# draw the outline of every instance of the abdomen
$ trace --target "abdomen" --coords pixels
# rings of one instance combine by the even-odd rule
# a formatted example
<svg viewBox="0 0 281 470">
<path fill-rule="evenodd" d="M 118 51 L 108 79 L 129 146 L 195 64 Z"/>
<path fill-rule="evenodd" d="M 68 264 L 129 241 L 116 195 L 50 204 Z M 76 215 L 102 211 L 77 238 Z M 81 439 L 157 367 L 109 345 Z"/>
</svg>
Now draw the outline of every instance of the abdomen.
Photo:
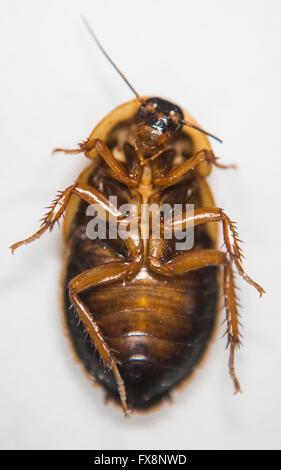
<svg viewBox="0 0 281 470">
<path fill-rule="evenodd" d="M 92 288 L 80 295 L 92 312 L 94 318 L 98 323 L 108 344 L 114 351 L 120 363 L 119 369 L 125 383 L 129 408 L 134 409 L 146 409 L 158 403 L 177 385 L 190 375 L 206 349 L 215 324 L 217 297 L 217 268 L 210 267 L 195 271 L 172 280 L 148 273 L 145 267 L 135 279 L 98 288 Z M 66 263 L 66 270 L 63 282 L 64 296 L 64 312 L 67 328 L 74 348 L 87 373 L 98 381 L 113 399 L 119 402 L 117 387 L 112 373 L 104 368 L 97 352 L 93 349 L 89 337 L 85 338 L 85 332 L 70 304 L 67 286 L 70 279 L 91 266 L 113 260 L 111 252 L 105 246 L 101 247 L 100 242 L 94 242 L 78 237 L 73 237 L 72 244 Z"/>
</svg>

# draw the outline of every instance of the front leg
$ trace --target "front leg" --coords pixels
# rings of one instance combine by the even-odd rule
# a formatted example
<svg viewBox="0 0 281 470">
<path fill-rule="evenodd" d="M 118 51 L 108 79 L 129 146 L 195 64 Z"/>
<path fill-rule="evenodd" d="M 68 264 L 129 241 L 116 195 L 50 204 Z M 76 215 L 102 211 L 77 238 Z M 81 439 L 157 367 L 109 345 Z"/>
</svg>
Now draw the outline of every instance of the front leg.
<svg viewBox="0 0 281 470">
<path fill-rule="evenodd" d="M 123 220 L 122 215 L 116 207 L 109 203 L 108 198 L 92 186 L 82 183 L 75 183 L 59 193 L 57 197 L 53 202 L 49 208 L 49 210 L 46 215 L 42 219 L 42 224 L 38 231 L 29 237 L 12 245 L 10 248 L 12 252 L 19 247 L 30 243 L 41 237 L 46 230 L 52 230 L 56 222 L 59 223 L 59 219 L 64 213 L 69 202 L 71 195 L 75 194 L 90 204 L 99 204 L 105 211 L 105 213 L 115 217 L 119 220 Z"/>
<path fill-rule="evenodd" d="M 96 151 L 102 158 L 110 168 L 117 180 L 123 183 L 129 187 L 134 187 L 138 184 L 140 177 L 139 172 L 128 172 L 124 167 L 114 156 L 108 147 L 101 139 L 97 138 L 88 139 L 83 142 L 79 144 L 79 149 L 68 149 L 58 148 L 54 149 L 53 153 L 57 152 L 72 153 L 84 153 L 87 158 L 93 159 L 92 149 Z"/>
<path fill-rule="evenodd" d="M 191 157 L 185 161 L 185 162 L 169 171 L 164 177 L 161 171 L 157 171 L 157 165 L 153 172 L 153 181 L 156 186 L 163 186 L 167 187 L 176 184 L 181 178 L 183 176 L 198 166 L 201 162 L 205 161 L 218 167 L 223 169 L 232 168 L 236 168 L 236 165 L 224 165 L 217 162 L 218 158 L 214 154 L 212 150 L 202 149 Z"/>
</svg>

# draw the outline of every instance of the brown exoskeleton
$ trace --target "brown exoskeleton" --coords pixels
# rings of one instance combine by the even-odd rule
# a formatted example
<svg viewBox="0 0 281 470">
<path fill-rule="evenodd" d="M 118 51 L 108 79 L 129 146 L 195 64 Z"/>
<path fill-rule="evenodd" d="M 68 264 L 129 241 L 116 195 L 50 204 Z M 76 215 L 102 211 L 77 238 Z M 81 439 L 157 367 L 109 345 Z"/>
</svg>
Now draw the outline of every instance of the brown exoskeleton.
<svg viewBox="0 0 281 470">
<path fill-rule="evenodd" d="M 226 311 L 227 331 L 227 344 L 230 350 L 229 369 L 236 393 L 241 390 L 234 368 L 234 354 L 240 343 L 238 314 L 233 273 L 234 265 L 240 275 L 262 295 L 265 291 L 244 272 L 236 227 L 221 207 L 216 207 L 206 179 L 213 166 L 228 168 L 217 161 L 206 135 L 214 136 L 201 129 L 192 118 L 178 106 L 161 98 L 140 96 L 112 61 L 90 30 L 101 49 L 135 94 L 137 98 L 117 108 L 94 129 L 89 138 L 73 150 L 55 149 L 67 153 L 83 153 L 92 161 L 74 183 L 60 193 L 48 210 L 38 231 L 33 235 L 13 245 L 12 250 L 38 239 L 45 231 L 51 230 L 65 212 L 64 236 L 67 247 L 63 275 L 63 291 L 65 323 L 75 350 L 88 373 L 104 386 L 109 395 L 121 406 L 126 415 L 133 409 L 148 409 L 162 400 L 173 387 L 189 377 L 207 347 L 217 317 L 218 287 L 217 275 L 219 266 L 223 268 L 223 287 Z M 194 213 L 183 212 L 181 219 L 171 218 L 170 223 L 173 230 L 173 238 L 164 238 L 165 221 L 160 220 L 160 237 L 154 238 L 146 224 L 139 217 L 136 232 L 127 238 L 89 239 L 86 228 L 90 218 L 86 212 L 88 204 L 101 207 L 106 215 L 107 232 L 113 219 L 119 228 L 127 220 L 119 207 L 124 203 L 135 204 L 139 215 L 143 204 L 194 204 Z M 177 232 L 187 225 L 194 225 L 195 242 L 191 250 L 178 251 L 175 241 Z M 226 250 L 217 250 L 217 235 L 215 225 L 208 222 L 221 222 Z M 113 205 L 110 200 L 111 195 L 117 196 L 117 204 Z M 84 341 L 85 329 L 89 335 Z M 93 345 L 97 354 L 93 354 Z"/>
</svg>

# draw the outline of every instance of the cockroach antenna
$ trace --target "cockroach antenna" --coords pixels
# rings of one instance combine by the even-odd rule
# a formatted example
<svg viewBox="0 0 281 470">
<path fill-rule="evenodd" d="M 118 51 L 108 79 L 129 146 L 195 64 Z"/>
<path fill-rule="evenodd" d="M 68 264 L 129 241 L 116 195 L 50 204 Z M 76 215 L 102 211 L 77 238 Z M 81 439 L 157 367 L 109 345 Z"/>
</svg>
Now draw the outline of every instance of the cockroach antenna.
<svg viewBox="0 0 281 470">
<path fill-rule="evenodd" d="M 122 78 L 131 90 L 135 95 L 136 97 L 142 104 L 146 101 L 139 95 L 135 89 L 131 84 L 126 77 L 121 71 L 117 65 L 116 65 L 108 54 L 103 47 L 93 30 L 89 23 L 86 19 L 85 17 L 81 16 L 81 18 L 90 34 L 99 48 L 114 68 Z"/>
<path fill-rule="evenodd" d="M 139 95 L 135 89 L 128 80 L 111 58 L 104 48 L 100 42 L 91 26 L 87 20 L 84 16 L 80 16 L 87 29 L 90 34 L 99 48 L 110 63 L 113 67 L 118 73 L 120 75 L 127 85 L 135 95 L 139 102 L 140 101 L 143 105 L 146 101 Z M 205 134 L 221 143 L 223 143 L 221 139 L 199 127 L 198 127 L 191 123 L 183 119 L 182 124 L 193 128 L 200 132 Z"/>
<path fill-rule="evenodd" d="M 182 124 L 195 129 L 200 132 L 216 140 L 221 143 L 223 143 L 223 141 L 219 138 L 212 134 L 197 126 L 185 120 L 181 120 Z"/>
</svg>

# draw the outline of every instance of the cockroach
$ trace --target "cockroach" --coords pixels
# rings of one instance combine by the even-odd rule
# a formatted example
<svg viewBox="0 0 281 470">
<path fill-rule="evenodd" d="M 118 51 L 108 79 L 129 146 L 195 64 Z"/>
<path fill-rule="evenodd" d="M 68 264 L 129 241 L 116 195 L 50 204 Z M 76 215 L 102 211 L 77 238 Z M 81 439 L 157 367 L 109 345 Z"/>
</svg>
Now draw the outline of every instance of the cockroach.
<svg viewBox="0 0 281 470">
<path fill-rule="evenodd" d="M 212 150 L 207 136 L 220 140 L 200 127 L 192 117 L 179 106 L 159 97 L 140 96 L 103 48 L 88 22 L 83 20 L 99 48 L 135 95 L 135 99 L 116 108 L 97 125 L 86 140 L 73 149 L 56 148 L 54 152 L 83 153 L 91 162 L 74 183 L 59 193 L 49 208 L 38 231 L 31 236 L 11 246 L 12 251 L 37 239 L 65 215 L 63 232 L 66 248 L 62 280 L 63 309 L 66 328 L 76 354 L 90 377 L 103 386 L 107 393 L 122 409 L 126 416 L 132 411 L 148 410 L 163 401 L 175 387 L 189 377 L 208 346 L 218 315 L 219 284 L 218 276 L 221 269 L 223 273 L 222 281 L 226 312 L 226 332 L 229 351 L 229 371 L 236 393 L 241 389 L 234 369 L 234 355 L 240 344 L 239 319 L 233 271 L 234 266 L 246 282 L 256 288 L 261 296 L 266 291 L 245 273 L 242 264 L 242 255 L 236 226 L 222 208 L 216 206 L 206 178 L 214 167 L 225 169 L 231 167 L 220 163 Z M 158 236 L 153 236 L 150 225 L 150 216 L 144 221 L 140 215 L 143 207 L 152 205 L 159 207 L 180 205 L 194 208 L 192 214 L 185 209 L 178 218 L 173 212 L 166 220 L 160 212 Z M 106 237 L 90 237 L 88 232 L 89 222 L 88 207 L 101 208 L 103 216 L 99 214 L 96 221 L 103 219 Z M 178 249 L 177 234 L 182 227 L 193 227 L 194 243 L 190 249 Z M 137 214 L 135 232 L 121 231 L 130 219 L 120 208 L 125 204 L 131 204 L 136 208 Z M 217 249 L 217 225 L 209 222 L 221 222 L 225 250 Z M 173 234 L 167 238 L 164 231 L 169 224 Z M 113 225 L 118 236 L 108 236 Z M 119 235 L 126 232 L 127 238 Z"/>
</svg>

